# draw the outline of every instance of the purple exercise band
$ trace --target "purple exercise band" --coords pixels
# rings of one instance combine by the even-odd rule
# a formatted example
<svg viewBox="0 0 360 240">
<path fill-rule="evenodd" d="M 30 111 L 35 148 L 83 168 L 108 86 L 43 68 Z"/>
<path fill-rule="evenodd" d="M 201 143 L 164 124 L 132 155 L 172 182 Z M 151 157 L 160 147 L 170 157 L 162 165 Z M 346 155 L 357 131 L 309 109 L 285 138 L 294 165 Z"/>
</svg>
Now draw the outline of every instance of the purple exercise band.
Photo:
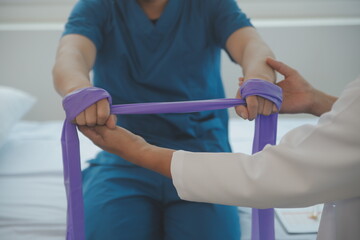
<svg viewBox="0 0 360 240">
<path fill-rule="evenodd" d="M 66 115 L 61 136 L 64 173 L 64 181 L 67 197 L 67 227 L 66 240 L 85 240 L 84 209 L 82 191 L 82 179 L 80 161 L 79 141 L 76 126 L 71 121 L 80 113 L 93 104 L 102 99 L 107 98 L 111 104 L 111 97 L 105 90 L 94 87 L 89 87 L 77 91 L 66 96 L 63 100 L 63 105 Z M 111 114 L 148 114 L 171 113 L 187 113 L 228 108 L 238 105 L 244 105 L 247 103 L 243 100 L 248 96 L 256 95 L 260 96 L 271 101 L 280 109 L 282 101 L 282 91 L 280 87 L 266 81 L 257 79 L 252 79 L 245 82 L 240 88 L 242 99 L 221 99 L 175 102 L 140 103 L 116 105 L 111 106 Z M 256 118 L 253 148 L 253 153 L 261 150 L 267 144 L 276 145 L 277 117 L 278 113 L 267 116 L 260 115 Z M 274 240 L 275 236 L 274 229 L 274 213 L 273 209 L 253 209 L 252 218 L 252 240 Z"/>
</svg>

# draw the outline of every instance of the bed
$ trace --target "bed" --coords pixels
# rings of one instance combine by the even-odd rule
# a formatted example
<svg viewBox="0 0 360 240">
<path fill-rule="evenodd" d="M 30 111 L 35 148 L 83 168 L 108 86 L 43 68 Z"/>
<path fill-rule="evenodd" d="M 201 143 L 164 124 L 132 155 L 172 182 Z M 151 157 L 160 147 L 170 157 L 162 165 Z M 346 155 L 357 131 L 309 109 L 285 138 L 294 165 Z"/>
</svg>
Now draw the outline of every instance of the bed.
<svg viewBox="0 0 360 240">
<path fill-rule="evenodd" d="M 56 240 L 65 239 L 66 199 L 62 176 L 62 165 L 60 139 L 62 120 L 42 121 L 32 121 L 24 120 L 23 116 L 36 104 L 34 97 L 25 92 L 15 88 L 0 86 L 0 110 L 2 114 L 0 132 L 0 239 L 9 240 Z M 243 121 L 232 117 L 230 124 L 230 139 L 234 152 L 241 152 L 250 153 L 252 144 L 253 122 Z M 316 118 L 310 118 L 279 117 L 278 139 L 294 127 L 304 124 L 312 124 L 316 122 Z M 82 168 L 86 168 L 88 160 L 92 158 L 100 149 L 92 144 L 89 140 L 80 134 L 80 141 Z M 308 240 L 316 239 L 316 233 L 306 234 L 289 234 L 280 221 L 276 218 L 276 239 L 281 240 L 299 239 Z M 250 239 L 251 209 L 239 207 L 243 239 Z"/>
</svg>

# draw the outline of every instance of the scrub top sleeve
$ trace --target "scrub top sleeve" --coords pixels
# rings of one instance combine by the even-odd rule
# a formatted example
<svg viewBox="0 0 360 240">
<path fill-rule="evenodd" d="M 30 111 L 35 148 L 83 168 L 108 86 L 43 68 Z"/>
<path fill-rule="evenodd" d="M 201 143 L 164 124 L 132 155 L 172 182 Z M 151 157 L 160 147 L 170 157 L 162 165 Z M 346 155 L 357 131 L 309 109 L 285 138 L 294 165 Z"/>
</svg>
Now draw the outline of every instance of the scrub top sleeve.
<svg viewBox="0 0 360 240">
<path fill-rule="evenodd" d="M 220 46 L 224 49 L 226 49 L 226 42 L 230 35 L 239 29 L 244 27 L 253 26 L 251 23 L 249 18 L 241 10 L 238 6 L 235 0 L 215 0 L 213 6 L 212 12 L 214 21 L 214 32 L 216 40 Z"/>
<path fill-rule="evenodd" d="M 63 35 L 74 34 L 79 34 L 84 36 L 91 40 L 95 45 L 97 49 L 100 49 L 103 41 L 103 35 L 109 28 L 109 21 L 111 14 L 107 1 L 97 0 L 81 0 L 77 2 L 72 11 L 65 26 L 65 30 Z"/>
</svg>

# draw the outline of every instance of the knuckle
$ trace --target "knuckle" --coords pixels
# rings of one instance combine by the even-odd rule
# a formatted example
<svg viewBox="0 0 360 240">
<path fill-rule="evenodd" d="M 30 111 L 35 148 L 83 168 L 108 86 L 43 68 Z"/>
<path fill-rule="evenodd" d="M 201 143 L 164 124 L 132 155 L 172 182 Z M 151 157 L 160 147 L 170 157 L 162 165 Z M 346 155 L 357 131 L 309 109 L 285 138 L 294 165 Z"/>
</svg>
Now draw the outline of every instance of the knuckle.
<svg viewBox="0 0 360 240">
<path fill-rule="evenodd" d="M 83 121 L 75 121 L 76 126 L 77 125 L 84 126 L 87 124 Z"/>
<path fill-rule="evenodd" d="M 100 112 L 102 113 L 98 113 L 97 118 L 98 125 L 99 124 L 104 124 L 106 121 L 108 117 L 108 116 L 109 115 L 104 112 Z"/>
<path fill-rule="evenodd" d="M 272 113 L 269 111 L 265 111 L 264 110 L 263 115 L 268 116 Z"/>
<path fill-rule="evenodd" d="M 252 101 L 247 104 L 248 109 L 253 109 L 251 110 L 256 109 L 258 108 L 258 104 L 259 103 L 255 102 Z"/>
<path fill-rule="evenodd" d="M 238 105 L 240 106 L 236 106 L 235 109 L 237 111 L 242 111 L 246 108 L 242 105 Z"/>
<path fill-rule="evenodd" d="M 84 118 L 80 117 L 78 117 L 73 121 L 78 125 L 85 125 L 85 121 Z"/>
<path fill-rule="evenodd" d="M 108 116 L 109 115 L 104 112 L 99 112 L 97 115 L 98 119 L 106 119 Z"/>
<path fill-rule="evenodd" d="M 95 126 L 96 125 L 96 121 L 95 121 L 91 119 L 92 120 L 87 120 L 86 125 L 89 126 Z"/>
</svg>

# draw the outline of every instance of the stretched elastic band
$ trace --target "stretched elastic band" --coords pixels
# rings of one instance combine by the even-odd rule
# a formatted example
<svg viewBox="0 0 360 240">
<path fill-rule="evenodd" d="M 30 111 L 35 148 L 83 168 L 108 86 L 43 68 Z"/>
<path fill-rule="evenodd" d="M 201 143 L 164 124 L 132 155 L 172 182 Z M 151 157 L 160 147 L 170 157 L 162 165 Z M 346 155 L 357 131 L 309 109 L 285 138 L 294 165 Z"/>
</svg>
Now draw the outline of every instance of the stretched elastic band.
<svg viewBox="0 0 360 240">
<path fill-rule="evenodd" d="M 85 240 L 84 211 L 82 191 L 82 182 L 80 160 L 79 141 L 77 133 L 76 125 L 72 123 L 76 116 L 90 106 L 100 100 L 107 98 L 111 105 L 111 96 L 104 90 L 93 86 L 88 88 L 84 88 L 66 96 L 63 100 L 63 104 L 66 114 L 61 138 L 62 146 L 64 173 L 64 181 L 66 190 L 68 207 L 67 212 L 67 240 Z M 140 103 L 116 105 L 111 106 L 111 114 L 148 114 L 171 113 L 187 113 L 228 108 L 238 105 L 244 105 L 247 103 L 242 99 L 215 99 L 211 100 L 204 100 L 180 102 Z M 257 95 L 270 100 L 280 109 L 282 100 L 282 91 L 278 86 L 262 80 L 254 79 L 245 82 L 241 88 L 241 94 L 245 100 L 246 96 Z M 276 138 L 277 113 L 269 116 L 259 116 L 256 120 L 254 141 L 254 145 L 259 152 L 265 144 L 275 144 Z M 273 212 L 262 214 L 262 210 L 258 210 L 254 213 L 262 216 L 253 219 L 253 239 L 274 240 L 274 235 Z M 261 139 L 266 139 L 266 143 Z"/>
</svg>

